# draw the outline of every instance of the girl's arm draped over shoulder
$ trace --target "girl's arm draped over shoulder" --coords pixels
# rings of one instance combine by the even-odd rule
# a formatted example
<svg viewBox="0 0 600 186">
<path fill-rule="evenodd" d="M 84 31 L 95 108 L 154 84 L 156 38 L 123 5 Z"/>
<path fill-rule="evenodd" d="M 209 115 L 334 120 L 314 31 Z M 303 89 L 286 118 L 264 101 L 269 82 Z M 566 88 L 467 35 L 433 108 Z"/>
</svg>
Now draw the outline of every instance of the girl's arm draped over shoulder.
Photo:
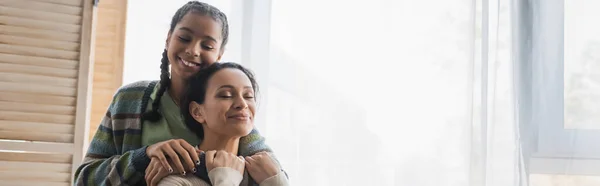
<svg viewBox="0 0 600 186">
<path fill-rule="evenodd" d="M 147 93 L 146 89 L 154 83 L 147 84 L 149 82 L 139 82 L 124 87 L 117 91 L 109 108 L 92 140 L 87 153 L 82 163 L 78 168 L 74 176 L 74 184 L 79 186 L 82 185 L 133 185 L 144 181 L 144 172 L 150 161 L 146 154 L 146 147 L 141 147 L 141 127 L 140 112 L 142 103 L 142 99 Z"/>
</svg>

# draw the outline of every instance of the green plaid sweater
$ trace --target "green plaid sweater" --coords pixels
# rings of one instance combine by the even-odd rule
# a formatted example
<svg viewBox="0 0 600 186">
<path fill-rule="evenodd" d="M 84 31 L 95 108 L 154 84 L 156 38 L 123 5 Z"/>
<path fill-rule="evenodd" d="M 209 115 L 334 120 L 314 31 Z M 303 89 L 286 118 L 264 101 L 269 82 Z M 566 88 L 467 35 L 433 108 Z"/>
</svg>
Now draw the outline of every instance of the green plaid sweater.
<svg viewBox="0 0 600 186">
<path fill-rule="evenodd" d="M 150 161 L 145 152 L 147 147 L 142 145 L 142 122 L 141 118 L 142 112 L 146 110 L 150 96 L 157 81 L 140 81 L 121 87 L 115 94 L 106 114 L 102 120 L 98 129 L 92 140 L 82 164 L 78 168 L 74 176 L 74 184 L 78 186 L 83 185 L 145 185 L 144 172 Z M 254 129 L 248 136 L 241 138 L 239 148 L 240 155 L 245 156 L 251 155 L 260 151 L 266 151 L 271 152 L 271 150 L 265 143 L 265 139 Z"/>
</svg>

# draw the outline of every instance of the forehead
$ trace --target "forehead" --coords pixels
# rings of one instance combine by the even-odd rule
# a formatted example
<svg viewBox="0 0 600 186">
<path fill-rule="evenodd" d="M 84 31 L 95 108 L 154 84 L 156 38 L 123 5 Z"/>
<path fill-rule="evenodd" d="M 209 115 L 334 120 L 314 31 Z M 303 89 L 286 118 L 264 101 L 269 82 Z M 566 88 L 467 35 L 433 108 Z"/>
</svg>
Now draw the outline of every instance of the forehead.
<svg viewBox="0 0 600 186">
<path fill-rule="evenodd" d="M 231 85 L 237 88 L 242 88 L 248 86 L 252 86 L 251 82 L 247 75 L 239 69 L 228 68 L 226 69 L 222 69 L 216 72 L 210 79 L 208 84 L 209 88 L 209 89 L 213 89 L 218 88 L 224 85 Z"/>
<path fill-rule="evenodd" d="M 200 13 L 196 13 L 192 11 L 190 11 L 182 18 L 176 26 L 174 32 L 181 31 L 180 28 L 184 27 L 190 29 L 194 35 L 203 36 L 210 36 L 217 39 L 222 39 L 221 32 L 221 24 L 217 21 L 211 17 L 207 15 L 201 15 Z M 183 31 L 186 32 L 188 31 Z"/>
</svg>

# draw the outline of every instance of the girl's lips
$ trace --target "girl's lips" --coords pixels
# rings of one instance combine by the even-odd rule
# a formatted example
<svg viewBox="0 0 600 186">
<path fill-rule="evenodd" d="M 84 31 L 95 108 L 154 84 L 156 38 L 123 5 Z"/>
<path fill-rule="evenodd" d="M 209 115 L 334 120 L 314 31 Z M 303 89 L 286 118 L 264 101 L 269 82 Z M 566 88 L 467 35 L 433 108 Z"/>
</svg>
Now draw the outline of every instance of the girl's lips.
<svg viewBox="0 0 600 186">
<path fill-rule="evenodd" d="M 193 68 L 196 68 L 200 66 L 200 64 L 198 63 L 185 60 L 181 59 L 183 58 L 178 57 L 178 61 L 179 61 L 185 66 Z"/>
</svg>

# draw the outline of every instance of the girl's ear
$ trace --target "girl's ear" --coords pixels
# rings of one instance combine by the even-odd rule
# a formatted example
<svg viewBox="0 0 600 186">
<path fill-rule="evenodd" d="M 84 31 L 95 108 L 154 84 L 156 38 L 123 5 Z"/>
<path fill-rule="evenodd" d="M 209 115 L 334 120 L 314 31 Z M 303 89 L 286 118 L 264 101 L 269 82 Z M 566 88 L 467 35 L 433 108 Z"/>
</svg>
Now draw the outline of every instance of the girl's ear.
<svg viewBox="0 0 600 186">
<path fill-rule="evenodd" d="M 204 110 L 203 106 L 194 101 L 192 101 L 189 106 L 189 110 L 192 117 L 199 123 L 205 123 L 206 119 L 204 115 Z"/>
</svg>

